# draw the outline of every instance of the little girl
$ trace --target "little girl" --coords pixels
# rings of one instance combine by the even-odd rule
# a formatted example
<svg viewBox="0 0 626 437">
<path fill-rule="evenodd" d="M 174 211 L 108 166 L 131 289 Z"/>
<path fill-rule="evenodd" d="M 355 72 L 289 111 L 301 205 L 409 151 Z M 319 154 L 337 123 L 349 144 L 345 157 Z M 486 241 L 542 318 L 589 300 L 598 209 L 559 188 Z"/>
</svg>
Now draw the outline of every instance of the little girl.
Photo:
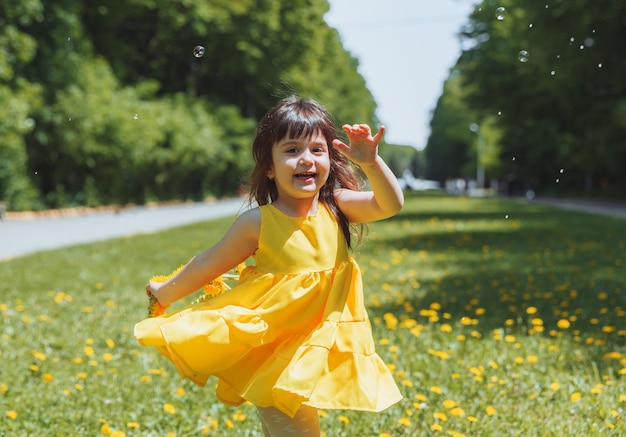
<svg viewBox="0 0 626 437">
<path fill-rule="evenodd" d="M 195 291 L 252 256 L 256 264 L 243 269 L 237 284 L 230 290 L 211 300 L 194 303 L 179 311 L 144 320 L 135 326 L 135 336 L 142 345 L 153 346 L 174 363 L 182 376 L 202 386 L 211 375 L 218 377 L 217 396 L 225 403 L 236 406 L 247 400 L 258 407 L 265 436 L 320 437 L 317 409 L 344 409 L 380 411 L 400 400 L 401 396 L 389 370 L 375 352 L 370 323 L 364 305 L 361 274 L 355 261 L 350 255 L 352 225 L 393 217 L 403 206 L 403 194 L 396 178 L 377 153 L 378 144 L 383 137 L 384 126 L 373 137 L 367 125 L 343 125 L 350 144 L 339 141 L 333 119 L 322 106 L 312 100 L 290 97 L 280 102 L 261 119 L 252 150 L 256 165 L 251 176 L 250 202 L 258 205 L 240 215 L 223 238 L 212 247 L 194 257 L 176 274 L 165 282 L 148 282 L 146 293 L 163 308 Z M 360 191 L 359 180 L 348 159 L 360 167 L 371 185 L 371 191 Z"/>
</svg>

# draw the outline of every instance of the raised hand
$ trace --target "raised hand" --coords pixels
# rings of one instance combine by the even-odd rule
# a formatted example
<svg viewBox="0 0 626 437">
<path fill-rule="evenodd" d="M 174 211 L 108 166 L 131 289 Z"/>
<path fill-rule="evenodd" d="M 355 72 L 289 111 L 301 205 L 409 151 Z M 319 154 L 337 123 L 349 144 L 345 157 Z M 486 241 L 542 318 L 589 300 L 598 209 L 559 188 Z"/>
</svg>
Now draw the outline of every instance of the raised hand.
<svg viewBox="0 0 626 437">
<path fill-rule="evenodd" d="M 348 136 L 349 146 L 337 138 L 333 141 L 333 145 L 352 161 L 357 164 L 364 165 L 373 164 L 378 156 L 378 145 L 382 138 L 385 130 L 385 126 L 381 126 L 376 134 L 373 137 L 370 128 L 368 124 L 361 124 L 349 125 L 348 124 L 341 126 Z"/>
</svg>

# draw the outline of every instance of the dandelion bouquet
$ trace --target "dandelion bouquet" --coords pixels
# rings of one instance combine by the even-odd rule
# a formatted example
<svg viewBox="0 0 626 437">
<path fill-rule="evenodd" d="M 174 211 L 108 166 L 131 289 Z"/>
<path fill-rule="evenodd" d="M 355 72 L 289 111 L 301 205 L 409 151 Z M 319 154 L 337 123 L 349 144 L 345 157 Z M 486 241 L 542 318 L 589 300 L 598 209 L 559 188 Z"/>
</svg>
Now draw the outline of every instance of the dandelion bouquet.
<svg viewBox="0 0 626 437">
<path fill-rule="evenodd" d="M 231 273 L 226 273 L 214 279 L 205 285 L 200 296 L 192 302 L 192 304 L 207 301 L 220 295 L 231 288 L 227 282 L 236 282 L 239 278 L 242 271 L 246 267 L 244 263 L 240 263 Z M 156 298 L 146 289 L 149 300 L 148 309 L 148 318 L 157 317 L 164 314 L 168 308 L 161 305 Z M 164 282 L 177 274 L 184 266 L 181 266 L 168 275 L 156 275 L 150 278 L 149 282 Z"/>
</svg>

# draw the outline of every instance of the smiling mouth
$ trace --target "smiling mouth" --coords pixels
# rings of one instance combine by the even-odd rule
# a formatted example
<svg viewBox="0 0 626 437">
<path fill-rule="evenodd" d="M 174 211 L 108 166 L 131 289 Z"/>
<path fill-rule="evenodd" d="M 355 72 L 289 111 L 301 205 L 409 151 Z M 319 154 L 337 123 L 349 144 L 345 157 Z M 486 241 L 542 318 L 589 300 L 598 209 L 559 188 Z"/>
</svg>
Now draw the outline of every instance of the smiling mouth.
<svg viewBox="0 0 626 437">
<path fill-rule="evenodd" d="M 296 178 L 305 181 L 314 178 L 316 175 L 316 173 L 308 172 L 303 172 L 305 173 L 300 173 L 296 174 Z"/>
</svg>

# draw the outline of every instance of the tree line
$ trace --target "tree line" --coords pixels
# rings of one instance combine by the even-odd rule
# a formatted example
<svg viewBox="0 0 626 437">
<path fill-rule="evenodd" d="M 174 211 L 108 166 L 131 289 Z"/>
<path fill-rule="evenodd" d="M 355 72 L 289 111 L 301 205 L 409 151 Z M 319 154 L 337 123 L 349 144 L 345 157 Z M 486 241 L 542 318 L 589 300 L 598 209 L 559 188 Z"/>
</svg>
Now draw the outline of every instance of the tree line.
<svg viewBox="0 0 626 437">
<path fill-rule="evenodd" d="M 358 70 L 358 61 L 343 46 L 338 32 L 327 25 L 323 18 L 329 7 L 327 0 L 172 0 L 157 2 L 150 0 L 8 0 L 0 3 L 0 199 L 16 210 L 86 205 L 141 203 L 155 200 L 200 199 L 237 193 L 251 168 L 250 147 L 258 118 L 280 98 L 292 93 L 317 99 L 326 106 L 340 123 L 361 121 L 376 124 L 376 104 Z"/>
<path fill-rule="evenodd" d="M 546 193 L 600 195 L 623 198 L 626 191 L 626 103 L 626 64 L 623 59 L 623 42 L 626 38 L 626 4 L 622 2 L 582 0 L 562 1 L 502 0 L 494 1 L 480 1 L 459 34 L 463 51 L 444 86 L 431 120 L 431 133 L 424 153 L 427 177 L 439 180 L 461 177 L 475 177 L 477 166 L 484 168 L 487 181 L 494 179 Z"/>
</svg>

